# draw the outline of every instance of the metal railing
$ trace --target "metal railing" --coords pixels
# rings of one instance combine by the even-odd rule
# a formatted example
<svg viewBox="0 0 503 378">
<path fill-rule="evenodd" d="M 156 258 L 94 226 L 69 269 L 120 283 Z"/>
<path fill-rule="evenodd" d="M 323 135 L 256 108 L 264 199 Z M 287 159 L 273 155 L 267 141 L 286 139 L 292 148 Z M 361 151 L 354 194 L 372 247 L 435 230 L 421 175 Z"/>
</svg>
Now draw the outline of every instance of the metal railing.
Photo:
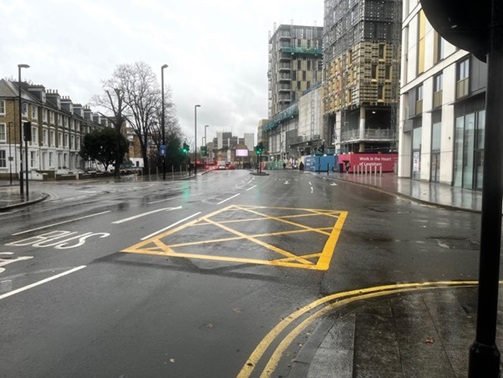
<svg viewBox="0 0 503 378">
<path fill-rule="evenodd" d="M 341 133 L 341 141 L 356 140 L 394 140 L 396 137 L 396 131 L 389 129 L 366 129 L 363 136 L 360 135 L 360 130 L 355 129 L 353 130 L 348 130 Z"/>
</svg>

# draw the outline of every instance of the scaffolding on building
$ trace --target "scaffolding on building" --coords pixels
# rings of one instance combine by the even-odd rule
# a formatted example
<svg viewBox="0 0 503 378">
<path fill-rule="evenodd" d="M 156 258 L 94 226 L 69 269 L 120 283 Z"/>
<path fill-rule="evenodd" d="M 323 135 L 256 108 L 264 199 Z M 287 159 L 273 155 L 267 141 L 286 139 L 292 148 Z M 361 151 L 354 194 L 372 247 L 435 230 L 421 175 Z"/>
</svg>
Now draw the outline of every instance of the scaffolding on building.
<svg viewBox="0 0 503 378">
<path fill-rule="evenodd" d="M 399 100 L 399 75 L 401 32 L 401 0 L 326 0 L 325 5 L 324 57 L 325 70 L 324 115 L 332 119 L 339 114 L 341 132 L 353 128 L 357 128 L 358 124 L 349 125 L 348 112 L 363 107 L 374 107 L 382 109 L 389 109 L 391 118 L 389 127 L 396 131 L 397 125 L 397 107 Z"/>
</svg>

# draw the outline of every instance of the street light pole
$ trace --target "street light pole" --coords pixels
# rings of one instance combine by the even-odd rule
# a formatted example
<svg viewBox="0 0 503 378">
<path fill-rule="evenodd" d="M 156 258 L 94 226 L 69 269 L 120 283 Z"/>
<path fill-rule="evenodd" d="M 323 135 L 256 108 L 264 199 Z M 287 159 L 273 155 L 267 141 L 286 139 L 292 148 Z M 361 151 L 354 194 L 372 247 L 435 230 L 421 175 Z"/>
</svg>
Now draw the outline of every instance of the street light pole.
<svg viewBox="0 0 503 378">
<path fill-rule="evenodd" d="M 209 126 L 210 125 L 205 125 L 205 130 L 204 128 L 205 134 L 205 136 L 204 137 L 206 150 L 205 151 L 205 167 L 207 163 L 208 150 L 207 152 L 207 145 L 206 130 Z"/>
<path fill-rule="evenodd" d="M 13 160 L 11 151 L 12 135 L 12 122 L 9 122 L 8 125 L 8 131 L 9 149 L 9 172 L 10 182 L 10 186 L 12 186 L 12 160 Z"/>
<path fill-rule="evenodd" d="M 196 105 L 194 106 L 195 120 L 195 134 L 194 145 L 195 143 L 194 150 L 194 174 L 197 175 L 197 108 L 202 106 L 200 105 Z"/>
<path fill-rule="evenodd" d="M 23 156 L 22 141 L 23 137 L 22 114 L 21 104 L 22 100 L 21 89 L 21 68 L 29 68 L 30 66 L 26 64 L 18 64 L 18 89 L 19 93 L 18 104 L 18 113 L 19 121 L 18 119 L 19 127 L 19 140 L 20 162 L 20 171 L 19 175 L 20 187 L 20 194 L 23 195 L 24 193 L 23 170 Z"/>
<path fill-rule="evenodd" d="M 165 111 L 164 90 L 164 69 L 168 67 L 168 66 L 169 65 L 165 64 L 161 67 L 161 83 L 162 91 L 161 89 L 162 97 L 162 113 L 161 117 L 162 117 L 161 121 L 162 135 L 162 145 L 164 146 L 163 153 L 163 168 L 162 166 L 163 174 L 163 180 L 166 180 L 166 156 L 165 156 L 167 152 L 165 136 Z"/>
<path fill-rule="evenodd" d="M 28 153 L 28 147 L 27 130 L 24 130 L 25 146 L 25 166 L 26 178 L 25 176 L 26 186 L 26 199 L 29 200 L 29 183 L 28 170 L 29 166 Z M 26 127 L 31 127 L 31 125 L 30 125 Z M 30 132 L 31 134 L 31 129 Z"/>
</svg>

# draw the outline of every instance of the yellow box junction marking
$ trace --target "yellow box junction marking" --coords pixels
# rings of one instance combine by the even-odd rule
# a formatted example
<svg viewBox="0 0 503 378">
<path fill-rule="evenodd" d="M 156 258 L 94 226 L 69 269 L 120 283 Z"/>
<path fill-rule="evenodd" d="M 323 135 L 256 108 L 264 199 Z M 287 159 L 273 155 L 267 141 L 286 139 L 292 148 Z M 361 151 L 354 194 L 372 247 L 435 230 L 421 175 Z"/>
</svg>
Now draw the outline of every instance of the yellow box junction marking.
<svg viewBox="0 0 503 378">
<path fill-rule="evenodd" d="M 277 266 L 327 271 L 345 220 L 347 216 L 347 211 L 318 209 L 236 205 L 232 205 L 169 230 L 123 250 L 123 252 L 158 255 L 194 259 Z M 311 234 L 309 239 L 306 239 L 307 234 Z M 221 254 L 228 251 L 228 255 Z M 212 233 L 215 237 L 211 238 Z"/>
</svg>

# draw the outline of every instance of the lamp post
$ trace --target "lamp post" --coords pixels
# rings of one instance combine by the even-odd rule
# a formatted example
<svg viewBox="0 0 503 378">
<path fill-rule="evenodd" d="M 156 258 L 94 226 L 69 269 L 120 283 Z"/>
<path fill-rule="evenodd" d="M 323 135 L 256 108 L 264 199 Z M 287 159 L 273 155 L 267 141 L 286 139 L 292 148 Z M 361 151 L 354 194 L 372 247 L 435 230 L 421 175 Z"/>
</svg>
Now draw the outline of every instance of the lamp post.
<svg viewBox="0 0 503 378">
<path fill-rule="evenodd" d="M 205 142 L 206 149 L 205 152 L 205 166 L 207 163 L 207 158 L 208 154 L 207 149 L 207 143 L 208 145 L 206 135 L 206 130 L 209 126 L 210 125 L 205 125 L 205 130 L 204 128 L 205 134 L 204 138 Z"/>
<path fill-rule="evenodd" d="M 24 193 L 23 170 L 23 154 L 22 145 L 23 133 L 22 128 L 23 130 L 22 119 L 22 111 L 21 106 L 22 108 L 21 100 L 22 102 L 21 93 L 21 68 L 29 68 L 30 66 L 26 64 L 18 64 L 18 86 L 19 96 L 18 100 L 19 104 L 18 103 L 19 131 L 19 140 L 20 162 L 20 171 L 19 175 L 20 187 L 20 194 L 23 195 Z"/>
<path fill-rule="evenodd" d="M 161 67 L 161 83 L 162 91 L 161 89 L 162 97 L 162 113 L 161 117 L 162 117 L 161 121 L 162 135 L 162 145 L 164 145 L 163 150 L 162 148 L 163 154 L 163 161 L 162 165 L 163 175 L 163 180 L 166 180 L 166 156 L 165 156 L 167 151 L 166 147 L 165 132 L 165 111 L 164 90 L 164 69 L 168 67 L 168 66 L 169 65 L 165 64 Z"/>
<path fill-rule="evenodd" d="M 12 122 L 9 122 L 8 125 L 8 131 L 9 149 L 9 172 L 10 182 L 10 186 L 12 186 L 12 160 L 13 160 L 11 151 L 12 133 Z"/>
<path fill-rule="evenodd" d="M 28 127 L 24 129 L 24 133 L 25 151 L 24 149 L 26 163 L 25 164 L 25 170 L 26 178 L 25 176 L 26 186 L 26 199 L 29 200 L 29 185 L 28 170 L 29 166 L 28 153 L 28 140 L 32 141 L 31 140 L 31 137 L 27 139 L 27 134 L 28 130 L 27 128 L 31 128 L 31 126 L 30 122 L 26 122 L 27 126 Z M 31 136 L 31 129 L 29 132 Z"/>
<path fill-rule="evenodd" d="M 196 105 L 194 106 L 195 120 L 195 134 L 194 145 L 195 143 L 194 150 L 194 174 L 197 175 L 197 108 L 202 106 L 200 105 Z"/>
</svg>

